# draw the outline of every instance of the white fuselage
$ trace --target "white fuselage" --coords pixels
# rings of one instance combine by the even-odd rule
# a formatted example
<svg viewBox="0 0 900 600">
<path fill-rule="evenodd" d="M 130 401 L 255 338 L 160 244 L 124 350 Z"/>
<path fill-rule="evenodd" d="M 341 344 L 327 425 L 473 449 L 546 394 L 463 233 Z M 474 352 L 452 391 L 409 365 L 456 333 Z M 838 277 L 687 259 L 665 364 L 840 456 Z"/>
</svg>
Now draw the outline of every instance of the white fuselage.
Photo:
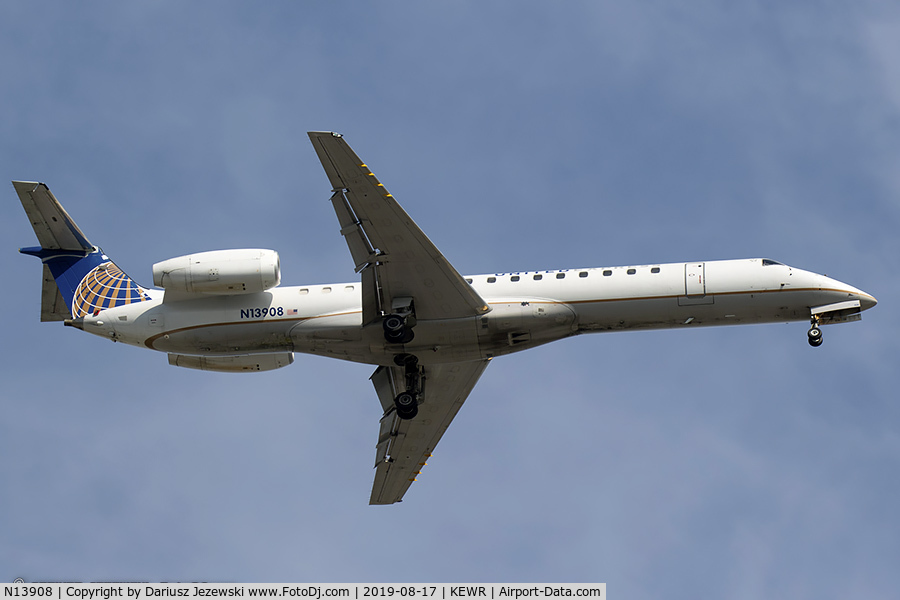
<svg viewBox="0 0 900 600">
<path fill-rule="evenodd" d="M 121 342 L 168 353 L 196 356 L 299 352 L 319 354 L 362 363 L 390 365 L 399 352 L 416 355 L 422 364 L 467 361 L 495 357 L 586 332 L 800 321 L 809 320 L 812 308 L 856 299 L 863 310 L 876 304 L 873 297 L 851 286 L 831 278 L 761 259 L 719 261 L 479 275 L 465 278 L 492 309 L 483 316 L 460 319 L 420 320 L 414 328 L 415 338 L 403 346 L 386 342 L 379 322 L 362 327 L 361 283 L 282 287 L 255 294 L 215 295 L 193 294 L 167 298 L 162 290 L 150 290 L 152 300 L 117 307 L 83 318 L 83 330 Z"/>
</svg>

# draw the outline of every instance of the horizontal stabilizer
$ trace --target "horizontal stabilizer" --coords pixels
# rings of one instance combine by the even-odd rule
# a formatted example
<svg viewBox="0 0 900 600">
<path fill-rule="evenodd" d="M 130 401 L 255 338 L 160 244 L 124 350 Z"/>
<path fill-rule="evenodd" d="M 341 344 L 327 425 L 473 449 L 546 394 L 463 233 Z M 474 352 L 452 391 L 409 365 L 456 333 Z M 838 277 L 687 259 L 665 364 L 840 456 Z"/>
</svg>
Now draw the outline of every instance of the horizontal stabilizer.
<svg viewBox="0 0 900 600">
<path fill-rule="evenodd" d="M 93 246 L 57 200 L 47 186 L 42 183 L 14 181 L 13 184 L 32 225 L 41 247 L 48 250 L 62 250 L 88 252 L 93 251 Z"/>
</svg>

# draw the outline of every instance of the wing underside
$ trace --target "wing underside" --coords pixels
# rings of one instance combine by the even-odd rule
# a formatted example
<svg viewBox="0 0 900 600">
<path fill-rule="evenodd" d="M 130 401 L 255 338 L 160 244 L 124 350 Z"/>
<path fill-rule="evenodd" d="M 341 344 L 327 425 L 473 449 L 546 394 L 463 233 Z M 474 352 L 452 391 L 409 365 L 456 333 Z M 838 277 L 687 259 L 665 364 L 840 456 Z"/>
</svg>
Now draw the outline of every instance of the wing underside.
<svg viewBox="0 0 900 600">
<path fill-rule="evenodd" d="M 416 319 L 444 319 L 477 316 L 489 310 L 485 302 L 447 260 L 343 139 L 340 135 L 327 132 L 309 132 L 310 138 L 332 186 L 332 203 L 357 271 L 362 273 L 363 295 L 363 323 L 368 324 L 390 310 L 396 298 L 414 298 Z"/>
<path fill-rule="evenodd" d="M 381 420 L 376 451 L 376 473 L 369 504 L 389 504 L 401 501 L 404 495 L 431 455 L 434 449 L 488 365 L 489 359 L 471 362 L 443 364 L 424 367 L 421 396 L 418 415 L 412 420 L 400 419 L 394 407 L 393 399 L 403 388 L 405 375 L 403 367 L 379 367 L 371 377 L 372 381 L 385 412 Z"/>
</svg>

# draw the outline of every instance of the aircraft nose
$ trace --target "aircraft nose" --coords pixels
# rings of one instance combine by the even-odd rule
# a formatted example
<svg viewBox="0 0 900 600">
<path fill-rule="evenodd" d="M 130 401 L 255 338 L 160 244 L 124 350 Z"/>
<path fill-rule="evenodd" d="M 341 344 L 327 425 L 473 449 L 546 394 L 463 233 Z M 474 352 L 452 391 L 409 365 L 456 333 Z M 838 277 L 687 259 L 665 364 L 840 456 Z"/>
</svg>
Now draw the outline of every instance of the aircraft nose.
<svg viewBox="0 0 900 600">
<path fill-rule="evenodd" d="M 860 310 L 866 310 L 873 307 L 877 304 L 877 300 L 871 295 L 860 289 L 841 281 L 825 276 L 821 276 L 821 289 L 829 289 L 833 292 L 837 292 L 836 299 L 842 297 L 845 299 L 849 298 L 860 302 Z"/>
<path fill-rule="evenodd" d="M 864 292 L 860 292 L 859 297 L 860 302 L 861 306 L 861 310 L 866 310 L 873 307 L 877 304 L 877 299 L 870 295 Z"/>
<path fill-rule="evenodd" d="M 877 304 L 877 300 L 871 295 L 859 289 L 844 283 L 841 283 L 841 285 L 851 297 L 860 301 L 860 310 L 866 310 L 873 307 Z"/>
</svg>

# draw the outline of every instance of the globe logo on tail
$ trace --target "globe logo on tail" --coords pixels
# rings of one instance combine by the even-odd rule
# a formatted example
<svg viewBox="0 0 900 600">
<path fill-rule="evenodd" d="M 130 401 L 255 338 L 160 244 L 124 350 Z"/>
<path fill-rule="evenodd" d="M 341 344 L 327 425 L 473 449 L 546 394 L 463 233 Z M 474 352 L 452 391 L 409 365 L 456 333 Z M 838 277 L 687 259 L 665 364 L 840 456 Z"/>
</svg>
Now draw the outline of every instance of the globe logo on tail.
<svg viewBox="0 0 900 600">
<path fill-rule="evenodd" d="M 76 318 L 97 314 L 102 310 L 123 305 L 149 300 L 149 295 L 119 268 L 110 261 L 101 264 L 90 271 L 81 281 L 75 291 L 72 306 L 72 314 Z"/>
</svg>

